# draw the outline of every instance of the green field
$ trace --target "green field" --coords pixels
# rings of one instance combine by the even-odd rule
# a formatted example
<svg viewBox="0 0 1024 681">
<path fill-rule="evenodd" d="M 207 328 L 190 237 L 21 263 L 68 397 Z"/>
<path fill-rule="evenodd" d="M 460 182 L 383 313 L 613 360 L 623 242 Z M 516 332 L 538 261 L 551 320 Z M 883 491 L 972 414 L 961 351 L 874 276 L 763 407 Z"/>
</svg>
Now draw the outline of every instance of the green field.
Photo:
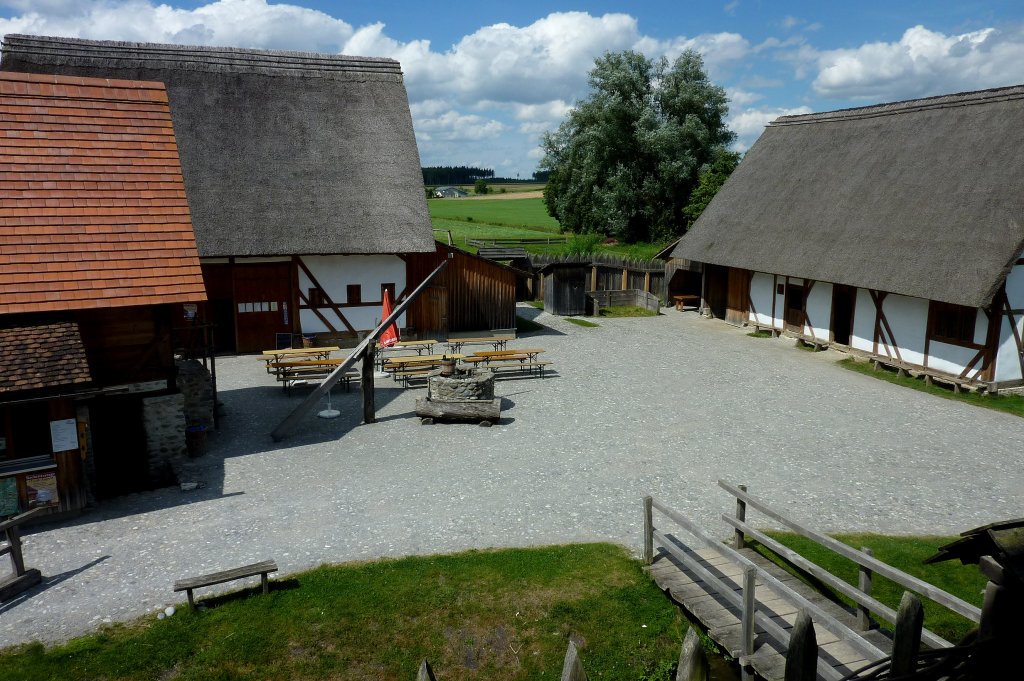
<svg viewBox="0 0 1024 681">
<path fill-rule="evenodd" d="M 559 223 L 547 213 L 543 200 L 539 198 L 528 198 L 524 199 L 436 199 L 428 201 L 428 207 L 432 218 L 486 223 L 492 225 L 510 227 L 524 227 L 532 230 L 558 234 L 559 230 Z"/>
</svg>

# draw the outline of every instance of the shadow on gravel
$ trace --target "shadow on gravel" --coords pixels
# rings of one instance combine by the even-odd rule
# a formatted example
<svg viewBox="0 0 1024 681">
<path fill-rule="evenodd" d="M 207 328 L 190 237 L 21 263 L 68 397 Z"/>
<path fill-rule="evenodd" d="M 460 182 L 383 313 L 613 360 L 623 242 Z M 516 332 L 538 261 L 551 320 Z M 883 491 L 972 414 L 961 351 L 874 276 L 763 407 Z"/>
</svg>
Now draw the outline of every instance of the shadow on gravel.
<svg viewBox="0 0 1024 681">
<path fill-rule="evenodd" d="M 109 554 L 95 559 L 79 568 L 63 572 L 51 577 L 44 577 L 39 585 L 35 586 L 19 595 L 13 599 L 0 605 L 0 615 L 28 601 L 37 595 L 58 584 L 102 563 L 110 558 Z"/>
</svg>

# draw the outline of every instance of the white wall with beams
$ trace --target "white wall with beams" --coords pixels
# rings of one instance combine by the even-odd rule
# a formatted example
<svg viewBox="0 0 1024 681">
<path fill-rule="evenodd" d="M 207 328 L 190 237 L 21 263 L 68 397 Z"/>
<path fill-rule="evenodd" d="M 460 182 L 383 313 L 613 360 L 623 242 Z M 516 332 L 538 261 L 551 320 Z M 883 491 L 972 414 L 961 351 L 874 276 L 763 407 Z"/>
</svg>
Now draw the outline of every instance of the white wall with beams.
<svg viewBox="0 0 1024 681">
<path fill-rule="evenodd" d="M 394 283 L 396 296 L 406 288 L 406 262 L 396 255 L 333 255 L 319 256 L 307 255 L 300 258 L 333 302 L 340 305 L 348 302 L 347 291 L 348 285 L 356 284 L 361 286 L 361 300 L 366 301 L 380 301 L 382 283 Z M 381 318 L 381 305 L 340 308 L 348 321 L 356 330 L 369 331 L 376 327 Z M 311 309 L 300 310 L 300 325 L 303 333 L 321 333 L 331 331 Z M 318 311 L 339 331 L 345 331 L 346 327 L 330 307 L 319 307 Z M 298 285 L 304 294 L 314 285 L 300 267 L 298 274 Z M 398 321 L 400 328 L 405 326 L 405 314 Z"/>
</svg>

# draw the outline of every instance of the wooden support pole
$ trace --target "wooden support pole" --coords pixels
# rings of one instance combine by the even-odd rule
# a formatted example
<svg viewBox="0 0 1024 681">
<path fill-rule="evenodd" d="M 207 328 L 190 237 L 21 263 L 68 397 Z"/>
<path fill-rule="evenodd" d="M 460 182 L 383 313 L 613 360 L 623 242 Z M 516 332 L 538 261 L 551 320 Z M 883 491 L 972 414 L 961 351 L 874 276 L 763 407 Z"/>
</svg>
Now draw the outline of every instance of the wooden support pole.
<svg viewBox="0 0 1024 681">
<path fill-rule="evenodd" d="M 5 529 L 6 539 L 10 549 L 10 554 L 13 567 L 13 572 L 15 576 L 22 576 L 25 572 L 25 568 L 19 531 L 17 526 L 15 525 Z"/>
<path fill-rule="evenodd" d="M 741 522 L 745 522 L 746 502 L 737 498 L 736 507 L 736 519 Z M 745 548 L 745 536 L 742 530 L 736 528 L 735 532 L 734 543 L 734 548 L 738 550 Z M 738 485 L 738 488 L 744 492 L 748 491 L 746 485 Z"/>
<path fill-rule="evenodd" d="M 756 597 L 755 589 L 757 570 L 755 566 L 749 565 L 744 567 L 743 578 L 743 597 L 742 626 L 741 673 L 744 678 L 752 678 L 746 671 L 749 664 L 749 657 L 753 655 L 754 649 L 756 606 Z"/>
<path fill-rule="evenodd" d="M 590 291 L 597 291 L 597 281 L 598 269 L 596 265 L 591 267 L 591 280 Z"/>
<path fill-rule="evenodd" d="M 784 681 L 815 681 L 817 677 L 818 648 L 812 620 L 807 611 L 801 611 L 792 630 L 787 648 Z"/>
<path fill-rule="evenodd" d="M 708 681 L 710 676 L 709 663 L 702 644 L 693 626 L 688 629 L 682 645 L 676 673 L 675 681 Z"/>
<path fill-rule="evenodd" d="M 621 290 L 626 290 L 628 286 L 628 269 L 623 268 L 622 272 L 621 281 Z"/>
<path fill-rule="evenodd" d="M 644 287 L 644 292 L 650 292 L 651 278 L 651 272 L 645 272 Z"/>
<path fill-rule="evenodd" d="M 376 422 L 375 411 L 374 379 L 375 367 L 375 343 L 371 340 L 367 345 L 362 358 L 361 375 L 360 379 L 363 405 L 363 422 L 368 424 Z"/>
<path fill-rule="evenodd" d="M 872 582 L 873 572 L 870 568 L 863 566 L 859 566 L 859 572 L 858 589 L 867 596 L 871 596 L 872 592 Z M 870 630 L 871 624 L 870 610 L 866 605 L 858 604 L 857 609 L 857 618 L 858 628 L 862 631 Z M 871 558 L 874 555 L 872 550 L 867 547 L 862 547 L 861 551 Z"/>
<path fill-rule="evenodd" d="M 912 674 L 916 667 L 915 661 L 920 648 L 921 636 L 923 624 L 923 609 L 920 601 L 914 594 L 904 591 L 898 611 L 894 633 L 892 658 L 889 676 L 894 677 Z"/>
<path fill-rule="evenodd" d="M 645 564 L 650 565 L 653 561 L 653 532 L 652 497 L 648 495 L 643 497 L 644 527 L 644 549 L 643 558 Z"/>
<path fill-rule="evenodd" d="M 576 647 L 570 639 L 564 661 L 561 677 L 561 681 L 587 681 L 587 677 L 578 654 Z"/>
</svg>

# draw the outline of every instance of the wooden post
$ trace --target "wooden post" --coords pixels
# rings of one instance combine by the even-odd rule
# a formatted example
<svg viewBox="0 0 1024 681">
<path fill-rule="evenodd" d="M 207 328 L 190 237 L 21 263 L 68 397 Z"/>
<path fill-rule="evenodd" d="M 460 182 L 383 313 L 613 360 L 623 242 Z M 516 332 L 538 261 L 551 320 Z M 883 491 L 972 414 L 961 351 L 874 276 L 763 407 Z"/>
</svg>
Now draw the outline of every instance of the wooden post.
<svg viewBox="0 0 1024 681">
<path fill-rule="evenodd" d="M 736 509 L 736 519 L 745 523 L 746 502 L 743 501 L 737 498 Z M 742 530 L 735 529 L 734 548 L 738 550 L 745 548 L 745 536 Z M 748 491 L 746 485 L 738 485 L 738 488 L 744 492 Z"/>
<path fill-rule="evenodd" d="M 372 340 L 366 347 L 362 358 L 361 377 L 361 386 L 363 402 L 363 422 L 368 424 L 375 423 L 376 419 L 375 415 L 374 382 L 375 344 Z"/>
<path fill-rule="evenodd" d="M 653 532 L 652 497 L 648 495 L 642 498 L 644 514 L 644 552 L 643 556 L 645 564 L 650 565 L 653 561 Z"/>
<path fill-rule="evenodd" d="M 574 643 L 570 640 L 568 644 L 567 650 L 564 661 L 561 677 L 561 681 L 587 681 L 587 677 L 580 660 Z"/>
<path fill-rule="evenodd" d="M 417 681 L 437 681 L 431 667 L 426 659 L 424 659 L 421 664 L 417 676 Z"/>
<path fill-rule="evenodd" d="M 757 569 L 753 565 L 749 565 L 744 568 L 743 579 L 743 595 L 742 630 L 741 638 L 742 642 L 741 657 L 740 661 L 742 679 L 753 678 L 747 671 L 749 663 L 749 658 L 754 652 L 755 625 L 756 611 L 755 588 Z"/>
<path fill-rule="evenodd" d="M 859 574 L 858 589 L 867 596 L 870 596 L 872 592 L 872 583 L 873 571 L 865 566 L 859 566 Z M 870 610 L 866 606 L 857 604 L 857 616 L 858 628 L 862 631 L 866 631 L 870 629 L 871 625 Z M 861 551 L 870 557 L 873 557 L 873 551 L 867 547 L 862 547 Z"/>
<path fill-rule="evenodd" d="M 591 271 L 591 282 L 590 291 L 597 291 L 597 281 L 598 269 L 596 265 L 593 265 Z"/>
<path fill-rule="evenodd" d="M 787 648 L 784 681 L 814 681 L 817 677 L 817 669 L 818 649 L 812 620 L 806 611 L 801 611 L 792 630 L 789 643 Z"/>
<path fill-rule="evenodd" d="M 649 272 L 645 272 L 644 287 L 644 292 L 650 292 L 651 277 L 651 273 Z"/>
<path fill-rule="evenodd" d="M 623 268 L 621 280 L 621 290 L 626 290 L 628 285 L 628 269 Z"/>
<path fill-rule="evenodd" d="M 913 674 L 916 667 L 915 660 L 920 648 L 921 636 L 923 624 L 923 610 L 920 600 L 909 592 L 905 591 L 902 597 L 897 616 L 894 633 L 892 658 L 889 676 L 893 677 Z"/>
<path fill-rule="evenodd" d="M 683 642 L 676 672 L 675 681 L 708 681 L 710 676 L 708 660 L 699 637 L 692 625 L 688 630 Z"/>
</svg>

